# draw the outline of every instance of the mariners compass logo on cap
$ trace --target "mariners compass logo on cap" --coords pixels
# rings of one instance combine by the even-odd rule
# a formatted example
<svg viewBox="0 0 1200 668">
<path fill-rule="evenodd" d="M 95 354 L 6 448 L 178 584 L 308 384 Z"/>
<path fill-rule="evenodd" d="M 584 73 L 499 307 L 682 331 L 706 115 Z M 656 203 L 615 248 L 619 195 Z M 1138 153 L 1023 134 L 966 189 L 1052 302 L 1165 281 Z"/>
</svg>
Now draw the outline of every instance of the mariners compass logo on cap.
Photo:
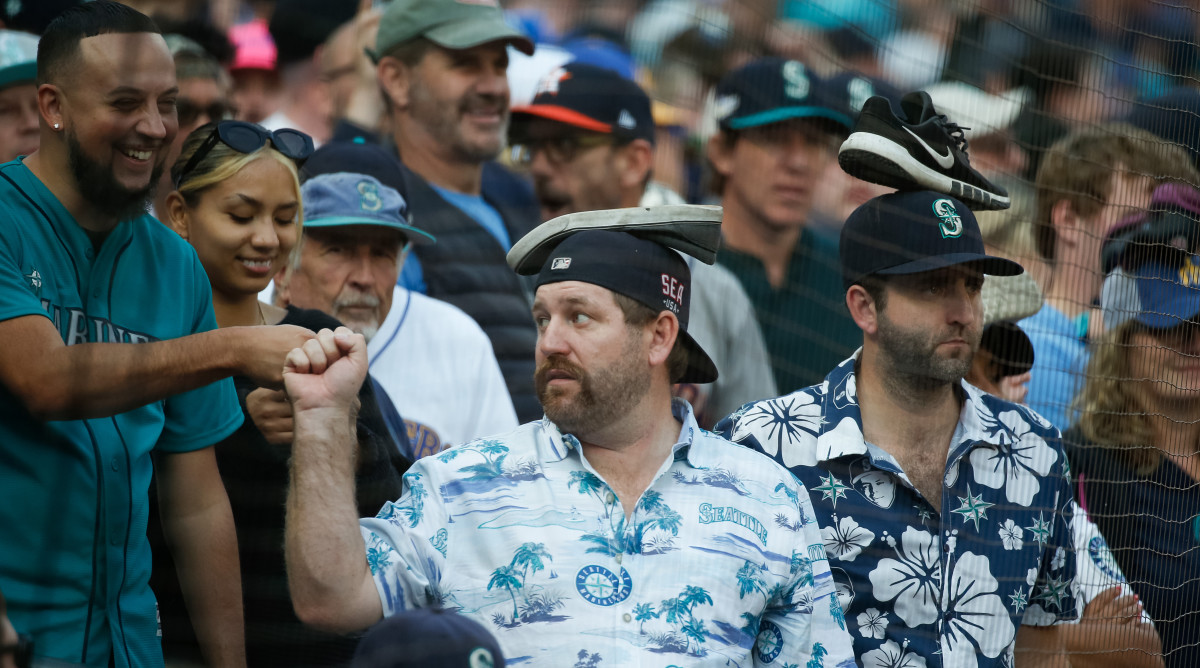
<svg viewBox="0 0 1200 668">
<path fill-rule="evenodd" d="M 958 238 L 963 232 L 963 225 L 962 220 L 951 200 L 943 198 L 935 201 L 932 206 L 935 215 L 940 219 L 939 228 L 943 238 Z"/>
</svg>

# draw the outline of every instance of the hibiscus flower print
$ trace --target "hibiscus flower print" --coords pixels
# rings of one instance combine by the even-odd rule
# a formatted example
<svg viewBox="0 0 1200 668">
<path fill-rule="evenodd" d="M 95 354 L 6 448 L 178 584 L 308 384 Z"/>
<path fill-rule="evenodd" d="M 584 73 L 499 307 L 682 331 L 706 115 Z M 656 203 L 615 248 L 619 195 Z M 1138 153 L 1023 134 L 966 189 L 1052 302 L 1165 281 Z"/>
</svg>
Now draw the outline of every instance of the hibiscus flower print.
<svg viewBox="0 0 1200 668">
<path fill-rule="evenodd" d="M 1011 518 L 1005 521 L 999 532 L 1002 543 L 1005 550 L 1019 550 L 1023 548 L 1023 529 Z"/>
<path fill-rule="evenodd" d="M 927 664 L 924 658 L 915 653 L 907 652 L 907 640 L 904 646 L 899 645 L 894 641 L 889 640 L 876 649 L 867 652 L 862 656 L 863 668 L 926 668 Z"/>
<path fill-rule="evenodd" d="M 1065 563 L 1065 552 L 1064 548 L 1060 546 L 1061 547 L 1056 548 L 1055 554 L 1051 562 L 1051 569 L 1056 571 L 1061 569 Z"/>
<path fill-rule="evenodd" d="M 839 519 L 834 515 L 832 526 L 827 526 L 821 530 L 827 553 L 843 561 L 852 561 L 875 539 L 875 534 L 869 530 L 861 526 L 850 516 Z"/>
<path fill-rule="evenodd" d="M 896 549 L 896 539 L 890 536 L 886 539 L 897 555 L 898 559 L 886 558 L 880 560 L 877 567 L 868 574 L 878 601 L 888 601 L 895 599 L 894 609 L 898 617 L 909 627 L 932 623 L 939 619 L 938 599 L 941 577 L 939 546 L 935 536 L 910 526 L 905 531 L 900 540 L 901 549 Z"/>
<path fill-rule="evenodd" d="M 782 448 L 794 446 L 806 439 L 815 438 L 824 422 L 823 405 L 807 392 L 800 391 L 777 398 L 758 402 L 743 409 L 742 415 L 736 420 L 730 439 L 741 444 L 748 436 L 753 436 L 764 451 L 773 456 Z"/>
<path fill-rule="evenodd" d="M 1016 630 L 1002 599 L 996 592 L 998 583 L 992 574 L 988 557 L 966 552 L 954 564 L 950 572 L 947 611 L 940 624 L 939 634 L 943 640 L 944 666 L 951 667 L 976 668 L 978 653 L 992 659 L 1000 656 L 1014 639 Z"/>
<path fill-rule="evenodd" d="M 886 629 L 889 623 L 885 613 L 875 608 L 869 608 L 857 616 L 860 634 L 865 638 L 870 638 L 882 640 L 885 636 Z"/>
<path fill-rule="evenodd" d="M 1001 413 L 993 419 L 990 414 L 980 414 L 981 423 L 987 426 L 998 448 L 979 447 L 972 450 L 969 459 L 976 482 L 994 489 L 1004 488 L 1007 501 L 1029 507 L 1040 488 L 1039 478 L 1048 475 L 1059 457 L 1043 438 L 1032 431 L 1019 412 L 1011 410 Z"/>
</svg>

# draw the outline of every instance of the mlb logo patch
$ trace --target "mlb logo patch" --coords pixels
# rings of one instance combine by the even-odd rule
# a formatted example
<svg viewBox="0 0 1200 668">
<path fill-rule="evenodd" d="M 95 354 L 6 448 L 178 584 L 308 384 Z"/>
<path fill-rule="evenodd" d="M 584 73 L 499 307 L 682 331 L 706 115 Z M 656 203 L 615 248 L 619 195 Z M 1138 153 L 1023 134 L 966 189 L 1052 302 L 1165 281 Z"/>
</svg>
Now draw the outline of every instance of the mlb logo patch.
<svg viewBox="0 0 1200 668">
<path fill-rule="evenodd" d="M 551 270 L 563 270 L 569 268 L 572 258 L 568 257 L 560 257 L 553 260 L 551 266 Z"/>
</svg>

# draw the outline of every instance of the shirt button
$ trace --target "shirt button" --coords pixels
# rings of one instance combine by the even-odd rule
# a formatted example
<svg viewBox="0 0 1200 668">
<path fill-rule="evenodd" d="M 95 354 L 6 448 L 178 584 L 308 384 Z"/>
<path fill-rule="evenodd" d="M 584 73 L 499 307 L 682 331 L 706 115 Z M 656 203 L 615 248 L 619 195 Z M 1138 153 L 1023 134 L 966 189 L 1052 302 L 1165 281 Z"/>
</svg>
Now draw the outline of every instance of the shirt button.
<svg viewBox="0 0 1200 668">
<path fill-rule="evenodd" d="M 624 621 L 628 623 L 632 621 L 632 615 L 629 613 L 624 613 L 622 617 Z"/>
<path fill-rule="evenodd" d="M 943 544 L 942 547 L 942 551 L 945 553 L 949 553 L 950 549 L 949 545 L 947 544 Z"/>
<path fill-rule="evenodd" d="M 618 553 L 615 557 L 615 559 L 617 564 L 621 564 L 623 559 L 623 555 Z"/>
<path fill-rule="evenodd" d="M 110 466 L 113 472 L 118 471 L 118 461 L 116 456 L 113 456 L 110 460 Z"/>
<path fill-rule="evenodd" d="M 606 500 L 608 504 L 611 504 L 615 502 L 616 498 L 614 493 L 610 491 L 611 492 L 608 492 L 606 496 Z"/>
</svg>

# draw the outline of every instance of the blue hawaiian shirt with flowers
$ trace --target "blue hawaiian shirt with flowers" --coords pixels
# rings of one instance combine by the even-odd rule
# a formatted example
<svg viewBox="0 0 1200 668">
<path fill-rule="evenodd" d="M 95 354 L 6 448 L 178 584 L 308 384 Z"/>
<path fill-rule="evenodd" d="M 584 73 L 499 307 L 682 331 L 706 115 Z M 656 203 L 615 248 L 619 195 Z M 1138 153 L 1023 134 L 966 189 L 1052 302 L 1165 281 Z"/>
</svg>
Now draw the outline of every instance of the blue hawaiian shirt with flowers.
<svg viewBox="0 0 1200 668">
<path fill-rule="evenodd" d="M 376 518 L 360 520 L 367 558 L 386 616 L 408 608 L 437 604 L 470 616 L 493 632 L 509 665 L 606 667 L 729 666 L 849 668 L 855 665 L 851 642 L 808 493 L 782 465 L 698 428 L 689 404 L 677 398 L 672 411 L 682 425 L 678 441 L 628 518 L 613 489 L 588 462 L 577 439 L 544 418 L 497 437 L 458 445 L 416 462 L 405 476 L 402 497 L 385 505 Z"/>
<path fill-rule="evenodd" d="M 947 458 L 940 513 L 917 491 L 895 459 L 879 447 L 864 441 L 855 383 L 856 354 L 829 373 L 823 383 L 777 398 L 747 404 L 716 425 L 718 433 L 769 455 L 789 468 L 810 492 L 858 659 L 864 668 L 1012 666 L 1016 629 L 1021 624 L 1045 626 L 1076 617 L 1075 564 L 1070 521 L 1073 500 L 1068 467 L 1057 429 L 1034 412 L 961 383 L 962 409 Z"/>
</svg>

